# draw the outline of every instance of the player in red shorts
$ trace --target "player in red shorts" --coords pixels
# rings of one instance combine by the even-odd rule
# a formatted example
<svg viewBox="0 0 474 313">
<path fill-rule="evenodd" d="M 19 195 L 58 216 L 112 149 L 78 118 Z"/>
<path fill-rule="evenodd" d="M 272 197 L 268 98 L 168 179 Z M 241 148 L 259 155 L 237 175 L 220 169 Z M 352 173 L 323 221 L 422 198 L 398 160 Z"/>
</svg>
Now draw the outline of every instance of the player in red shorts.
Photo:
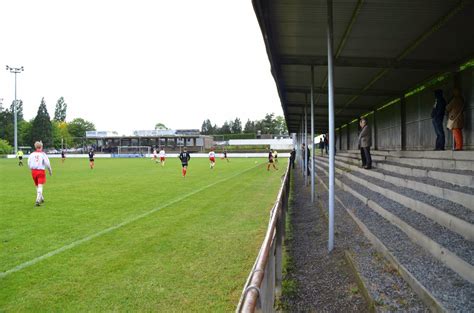
<svg viewBox="0 0 474 313">
<path fill-rule="evenodd" d="M 44 202 L 43 191 L 43 186 L 46 181 L 45 169 L 48 169 L 50 176 L 52 175 L 52 169 L 48 158 L 46 154 L 42 150 L 43 146 L 42 142 L 38 141 L 34 144 L 36 151 L 30 154 L 28 160 L 28 165 L 32 172 L 32 177 L 36 186 L 37 194 L 35 206 L 40 206 Z"/>
<path fill-rule="evenodd" d="M 166 154 L 164 149 L 163 148 L 159 151 L 160 159 L 160 163 L 162 167 L 165 165 Z"/>
<path fill-rule="evenodd" d="M 215 166 L 215 153 L 214 148 L 211 148 L 211 151 L 209 153 L 210 169 L 213 169 Z"/>
<path fill-rule="evenodd" d="M 189 160 L 191 158 L 189 153 L 188 153 L 186 148 L 183 148 L 183 151 L 179 154 L 178 158 L 181 160 L 182 166 L 182 174 L 183 178 L 186 177 L 187 169 Z"/>
</svg>

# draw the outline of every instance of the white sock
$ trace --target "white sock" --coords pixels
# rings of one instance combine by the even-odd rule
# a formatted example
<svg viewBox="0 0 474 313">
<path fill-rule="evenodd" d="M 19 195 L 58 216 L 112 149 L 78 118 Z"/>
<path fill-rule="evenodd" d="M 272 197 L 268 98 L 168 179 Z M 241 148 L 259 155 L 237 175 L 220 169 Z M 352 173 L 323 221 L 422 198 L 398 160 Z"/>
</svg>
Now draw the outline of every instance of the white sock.
<svg viewBox="0 0 474 313">
<path fill-rule="evenodd" d="M 36 202 L 41 202 L 39 201 L 43 200 L 43 196 L 42 194 L 43 188 L 43 184 L 42 186 L 41 184 L 37 186 L 37 195 Z"/>
</svg>

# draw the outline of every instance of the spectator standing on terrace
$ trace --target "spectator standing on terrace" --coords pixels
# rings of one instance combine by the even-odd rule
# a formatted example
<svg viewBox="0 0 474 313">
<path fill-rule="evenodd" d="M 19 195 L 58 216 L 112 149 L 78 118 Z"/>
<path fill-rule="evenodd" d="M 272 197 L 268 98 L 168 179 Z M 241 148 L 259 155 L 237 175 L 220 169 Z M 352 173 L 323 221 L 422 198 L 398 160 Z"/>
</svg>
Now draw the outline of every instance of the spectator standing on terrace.
<svg viewBox="0 0 474 313">
<path fill-rule="evenodd" d="M 324 146 L 326 154 L 328 154 L 329 143 L 328 139 L 328 135 L 326 133 L 324 136 L 323 134 L 323 138 Z"/>
<path fill-rule="evenodd" d="M 361 153 L 362 165 L 363 168 L 367 169 L 371 169 L 372 165 L 372 161 L 370 153 L 371 141 L 371 132 L 369 127 L 367 123 L 367 119 L 365 118 L 361 118 L 359 124 L 361 128 L 358 139 L 358 142 Z"/>
<path fill-rule="evenodd" d="M 323 156 L 324 152 L 325 145 L 322 138 L 320 138 L 319 144 L 319 148 L 321 152 L 321 156 Z"/>
<path fill-rule="evenodd" d="M 311 176 L 310 175 L 309 165 L 311 156 L 310 155 L 310 149 L 308 147 L 307 148 L 303 142 L 302 146 L 302 150 L 303 156 L 304 158 L 305 149 L 307 153 L 306 157 L 306 166 L 307 176 Z"/>
<path fill-rule="evenodd" d="M 293 170 L 295 167 L 295 165 L 296 151 L 294 147 L 293 149 L 290 153 L 290 166 Z"/>
<path fill-rule="evenodd" d="M 445 135 L 443 127 L 443 121 L 446 109 L 446 101 L 443 96 L 443 92 L 441 89 L 437 89 L 434 91 L 435 101 L 431 114 L 432 122 L 436 135 L 436 141 L 434 150 L 444 150 L 445 144 Z"/>
<path fill-rule="evenodd" d="M 458 151 L 463 149 L 463 142 L 462 129 L 464 125 L 464 116 L 463 112 L 464 108 L 464 100 L 461 95 L 459 88 L 453 88 L 453 98 L 450 102 L 446 108 L 448 115 L 447 129 L 453 130 L 452 131 L 454 142 L 454 150 Z"/>
</svg>

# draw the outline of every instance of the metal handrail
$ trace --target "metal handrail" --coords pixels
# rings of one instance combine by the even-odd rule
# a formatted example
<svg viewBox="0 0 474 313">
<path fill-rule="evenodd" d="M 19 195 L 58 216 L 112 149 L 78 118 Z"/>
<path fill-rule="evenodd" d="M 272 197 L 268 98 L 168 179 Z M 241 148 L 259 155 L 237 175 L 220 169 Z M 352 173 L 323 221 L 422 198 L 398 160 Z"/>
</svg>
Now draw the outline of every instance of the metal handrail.
<svg viewBox="0 0 474 313">
<path fill-rule="evenodd" d="M 266 312 L 272 312 L 275 298 L 281 290 L 282 266 L 282 245 L 285 233 L 285 227 L 286 211 L 288 207 L 289 183 L 290 165 L 289 162 L 275 203 L 270 212 L 270 219 L 264 239 L 258 254 L 257 258 L 245 284 L 237 307 L 236 312 L 255 312 L 256 310 Z"/>
</svg>

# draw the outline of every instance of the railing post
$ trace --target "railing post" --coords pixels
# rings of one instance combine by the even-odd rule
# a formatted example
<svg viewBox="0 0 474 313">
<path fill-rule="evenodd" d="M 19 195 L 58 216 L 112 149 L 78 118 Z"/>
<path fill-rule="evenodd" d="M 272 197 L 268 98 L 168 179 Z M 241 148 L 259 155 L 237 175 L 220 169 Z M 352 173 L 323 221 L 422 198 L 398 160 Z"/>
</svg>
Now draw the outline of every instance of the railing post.
<svg viewBox="0 0 474 313">
<path fill-rule="evenodd" d="M 283 219 L 284 213 L 283 202 L 282 202 L 280 211 L 279 210 L 280 215 L 277 222 L 276 235 L 276 240 L 275 263 L 275 296 L 278 297 L 281 295 L 282 277 L 282 253 L 283 235 L 284 223 L 283 225 L 284 217 Z M 285 197 L 282 193 L 282 200 L 285 201 Z"/>
</svg>

